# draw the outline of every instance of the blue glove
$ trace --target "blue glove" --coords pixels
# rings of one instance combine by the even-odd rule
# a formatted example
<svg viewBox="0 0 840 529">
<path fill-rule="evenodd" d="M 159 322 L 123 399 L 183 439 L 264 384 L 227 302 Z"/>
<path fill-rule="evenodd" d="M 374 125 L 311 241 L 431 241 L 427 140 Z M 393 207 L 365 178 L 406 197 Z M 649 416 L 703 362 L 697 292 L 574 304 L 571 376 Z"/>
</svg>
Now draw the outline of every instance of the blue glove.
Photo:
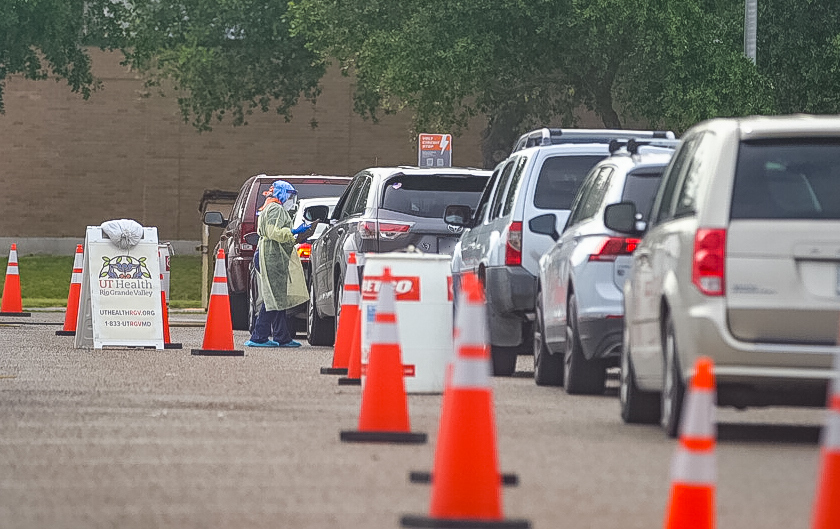
<svg viewBox="0 0 840 529">
<path fill-rule="evenodd" d="M 306 223 L 307 222 L 303 222 L 297 227 L 291 230 L 292 234 L 296 235 L 305 231 L 311 227 L 311 225 Z"/>
</svg>

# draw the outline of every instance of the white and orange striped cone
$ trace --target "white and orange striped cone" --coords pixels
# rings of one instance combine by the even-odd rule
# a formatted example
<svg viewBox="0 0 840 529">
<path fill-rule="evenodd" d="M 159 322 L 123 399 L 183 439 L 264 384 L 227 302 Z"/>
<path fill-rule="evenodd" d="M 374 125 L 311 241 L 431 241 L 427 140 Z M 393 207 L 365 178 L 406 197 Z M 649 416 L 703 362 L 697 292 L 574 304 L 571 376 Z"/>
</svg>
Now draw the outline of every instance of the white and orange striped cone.
<svg viewBox="0 0 840 529">
<path fill-rule="evenodd" d="M 456 357 L 444 391 L 437 445 L 435 451 L 429 516 L 405 515 L 400 518 L 402 527 L 477 527 L 508 528 L 525 529 L 530 527 L 530 521 L 519 519 L 505 519 L 503 515 L 491 382 L 491 364 L 486 317 L 486 308 L 483 290 L 474 274 L 467 274 L 462 280 L 456 315 Z"/>
<path fill-rule="evenodd" d="M 234 339 L 227 284 L 224 249 L 219 249 L 217 254 L 205 328 L 203 344 L 202 349 L 192 349 L 191 355 L 228 356 L 244 356 L 244 350 L 234 350 Z"/>
<path fill-rule="evenodd" d="M 366 378 L 362 393 L 362 402 L 357 431 L 341 431 L 340 436 L 341 441 L 352 442 L 409 443 L 417 444 L 426 443 L 427 434 L 410 431 L 407 396 L 405 386 L 396 314 L 396 305 L 393 276 L 388 266 L 384 267 L 371 337 L 371 347 L 366 372 Z"/>
<path fill-rule="evenodd" d="M 65 336 L 75 336 L 80 298 L 83 268 L 84 258 L 83 244 L 78 244 L 76 248 L 66 309 L 64 322 L 62 330 L 56 331 L 55 334 Z"/>
<path fill-rule="evenodd" d="M 2 302 L 0 302 L 0 316 L 30 317 L 31 313 L 23 311 L 20 279 L 16 245 L 14 242 L 11 247 L 6 272 L 2 298 Z"/>
<path fill-rule="evenodd" d="M 161 287 L 161 310 L 163 326 L 164 346 L 165 349 L 182 349 L 182 343 L 175 343 L 171 342 L 171 338 L 168 314 L 168 300 L 166 296 L 166 292 L 164 286 L 164 275 L 162 269 L 160 273 Z M 160 261 L 160 249 L 158 252 Z"/>
<path fill-rule="evenodd" d="M 355 328 L 360 325 L 360 289 L 355 252 L 349 252 L 341 303 L 341 308 L 334 347 L 334 355 L 331 367 L 321 367 L 320 374 L 346 375 L 348 373 L 349 361 L 352 348 Z"/>
<path fill-rule="evenodd" d="M 823 429 L 821 454 L 820 473 L 814 507 L 812 529 L 835 529 L 840 527 L 840 355 L 834 354 L 834 378 L 830 385 L 826 421 Z"/>
<path fill-rule="evenodd" d="M 683 408 L 680 429 L 679 443 L 671 465 L 671 487 L 669 503 L 665 518 L 665 529 L 712 529 L 716 525 L 715 502 L 716 474 L 716 459 L 715 455 L 716 433 L 715 413 L 716 409 L 716 388 L 712 360 L 707 357 L 699 357 L 695 364 L 695 369 Z"/>
</svg>

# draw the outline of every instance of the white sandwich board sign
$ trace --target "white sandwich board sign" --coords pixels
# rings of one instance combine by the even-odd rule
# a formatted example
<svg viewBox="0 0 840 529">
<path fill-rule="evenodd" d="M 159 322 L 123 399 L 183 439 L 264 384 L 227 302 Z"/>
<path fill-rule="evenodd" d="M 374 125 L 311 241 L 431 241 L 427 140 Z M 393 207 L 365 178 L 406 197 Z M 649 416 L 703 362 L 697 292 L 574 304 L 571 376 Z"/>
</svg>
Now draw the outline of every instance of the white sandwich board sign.
<svg viewBox="0 0 840 529">
<path fill-rule="evenodd" d="M 99 226 L 89 226 L 86 232 L 82 284 L 75 347 L 92 347 L 98 349 L 109 346 L 122 347 L 145 347 L 164 348 L 159 251 L 157 229 L 153 227 L 143 227 L 143 237 L 136 245 L 126 250 L 120 248 L 112 242 Z"/>
</svg>

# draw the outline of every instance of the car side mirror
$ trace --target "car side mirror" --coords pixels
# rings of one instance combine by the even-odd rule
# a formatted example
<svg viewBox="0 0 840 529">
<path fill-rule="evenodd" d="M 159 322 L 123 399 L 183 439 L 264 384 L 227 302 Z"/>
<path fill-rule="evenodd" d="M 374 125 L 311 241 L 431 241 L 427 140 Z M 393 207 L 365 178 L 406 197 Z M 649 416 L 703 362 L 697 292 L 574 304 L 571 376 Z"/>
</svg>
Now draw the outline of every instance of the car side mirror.
<svg viewBox="0 0 840 529">
<path fill-rule="evenodd" d="M 645 222 L 641 221 L 633 202 L 623 202 L 615 204 L 610 204 L 605 208 L 604 217 L 604 222 L 606 227 L 615 231 L 632 234 L 636 234 L 644 232 L 647 226 Z"/>
<path fill-rule="evenodd" d="M 225 220 L 221 212 L 215 211 L 209 211 L 205 212 L 203 222 L 205 225 L 223 228 L 227 227 L 229 221 Z"/>
<path fill-rule="evenodd" d="M 321 222 L 326 221 L 329 215 L 329 206 L 323 205 L 313 205 L 315 206 L 310 206 L 304 209 L 303 216 L 304 219 L 310 222 L 317 221 Z"/>
<path fill-rule="evenodd" d="M 529 227 L 532 232 L 550 236 L 555 242 L 560 239 L 560 235 L 556 229 L 556 214 L 550 213 L 535 217 L 529 221 Z"/>
<path fill-rule="evenodd" d="M 472 219 L 472 211 L 470 206 L 464 205 L 450 205 L 445 208 L 443 219 L 447 224 L 460 227 L 469 227 Z"/>
<path fill-rule="evenodd" d="M 259 235 L 255 232 L 250 232 L 244 236 L 245 241 L 249 244 L 255 246 L 258 244 L 259 240 Z"/>
</svg>

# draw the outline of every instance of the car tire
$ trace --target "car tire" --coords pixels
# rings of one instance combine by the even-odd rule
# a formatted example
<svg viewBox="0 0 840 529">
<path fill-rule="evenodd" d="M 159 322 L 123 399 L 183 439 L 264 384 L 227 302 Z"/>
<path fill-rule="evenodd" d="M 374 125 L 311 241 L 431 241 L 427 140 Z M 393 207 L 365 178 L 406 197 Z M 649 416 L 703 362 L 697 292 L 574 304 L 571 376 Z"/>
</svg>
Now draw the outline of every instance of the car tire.
<svg viewBox="0 0 840 529">
<path fill-rule="evenodd" d="M 339 325 L 343 299 L 343 277 L 337 276 L 334 281 L 333 293 L 334 313 L 333 323 L 334 327 L 334 336 L 338 336 L 338 327 Z"/>
<path fill-rule="evenodd" d="M 536 298 L 535 309 L 534 336 L 533 341 L 534 369 L 534 379 L 536 384 L 540 386 L 562 386 L 564 375 L 563 371 L 564 365 L 564 360 L 561 354 L 551 354 L 544 340 L 545 333 L 542 304 L 542 292 L 539 290 Z"/>
<path fill-rule="evenodd" d="M 307 316 L 307 339 L 310 345 L 317 346 L 333 346 L 335 337 L 333 318 L 323 318 L 318 315 L 315 305 L 314 286 L 310 284 L 310 301 L 308 305 Z"/>
<path fill-rule="evenodd" d="M 577 327 L 578 323 L 577 314 L 576 298 L 573 294 L 569 299 L 567 313 L 566 338 L 564 361 L 564 384 L 567 394 L 586 394 L 590 395 L 603 394 L 605 389 L 606 371 L 604 362 L 599 360 L 587 360 L 584 355 Z"/>
<path fill-rule="evenodd" d="M 636 384 L 635 374 L 629 352 L 628 332 L 625 327 L 622 347 L 619 398 L 622 419 L 625 423 L 634 424 L 658 424 L 661 416 L 661 407 L 660 394 L 640 390 Z"/>
<path fill-rule="evenodd" d="M 493 376 L 505 376 L 509 377 L 513 375 L 515 371 L 519 349 L 518 347 L 511 347 L 495 346 L 491 345 L 491 355 Z"/>
<path fill-rule="evenodd" d="M 231 321 L 233 330 L 249 330 L 249 307 L 248 309 L 249 300 L 248 291 L 241 293 L 229 293 L 229 300 L 231 315 Z"/>
<path fill-rule="evenodd" d="M 674 438 L 678 435 L 683 399 L 685 391 L 685 386 L 680 369 L 674 330 L 673 322 L 669 314 L 666 320 L 665 328 L 663 337 L 664 367 L 663 388 L 661 400 L 661 425 L 669 437 Z"/>
</svg>

